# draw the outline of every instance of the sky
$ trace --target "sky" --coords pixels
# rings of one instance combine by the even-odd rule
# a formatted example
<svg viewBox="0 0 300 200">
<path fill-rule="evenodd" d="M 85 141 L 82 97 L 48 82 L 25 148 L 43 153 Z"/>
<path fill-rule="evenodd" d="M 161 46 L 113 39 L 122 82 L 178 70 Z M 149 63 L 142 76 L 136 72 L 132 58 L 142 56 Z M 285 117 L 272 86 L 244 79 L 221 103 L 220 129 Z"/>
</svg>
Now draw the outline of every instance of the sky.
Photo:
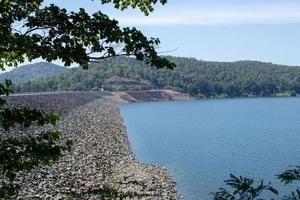
<svg viewBox="0 0 300 200">
<path fill-rule="evenodd" d="M 76 11 L 81 7 L 85 8 L 88 12 L 92 13 L 98 10 L 118 20 L 121 26 L 135 26 L 141 30 L 149 37 L 157 37 L 161 39 L 161 44 L 158 50 L 163 55 L 170 55 L 188 57 L 194 57 L 201 60 L 220 61 L 255 60 L 280 64 L 295 65 L 300 66 L 300 0 L 181 0 L 169 0 L 165 6 L 159 5 L 155 6 L 155 11 L 147 17 L 137 10 L 129 9 L 125 11 L 121 11 L 114 9 L 112 5 L 101 5 L 98 0 L 72 0 L 67 1 L 55 0 L 46 0 L 45 4 L 53 3 L 70 10 Z"/>
</svg>

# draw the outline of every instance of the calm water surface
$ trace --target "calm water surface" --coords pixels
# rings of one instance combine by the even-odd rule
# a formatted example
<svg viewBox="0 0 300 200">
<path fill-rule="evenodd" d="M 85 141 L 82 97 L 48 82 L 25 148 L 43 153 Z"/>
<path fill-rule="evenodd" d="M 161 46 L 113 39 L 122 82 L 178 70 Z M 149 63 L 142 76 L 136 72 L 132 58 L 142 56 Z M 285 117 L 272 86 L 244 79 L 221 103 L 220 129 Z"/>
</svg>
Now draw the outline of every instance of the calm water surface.
<svg viewBox="0 0 300 200">
<path fill-rule="evenodd" d="M 223 186 L 223 180 L 228 178 L 230 173 L 267 179 L 277 185 L 282 186 L 279 182 L 274 179 L 274 175 L 291 165 L 300 165 L 300 98 L 254 98 L 252 99 L 239 99 L 205 100 L 181 102 L 164 102 L 127 104 L 122 106 L 121 111 L 126 124 L 131 144 L 138 160 L 144 162 L 165 165 L 172 175 L 177 183 L 177 190 L 186 200 L 211 199 L 210 192 L 216 191 L 219 187 Z"/>
</svg>

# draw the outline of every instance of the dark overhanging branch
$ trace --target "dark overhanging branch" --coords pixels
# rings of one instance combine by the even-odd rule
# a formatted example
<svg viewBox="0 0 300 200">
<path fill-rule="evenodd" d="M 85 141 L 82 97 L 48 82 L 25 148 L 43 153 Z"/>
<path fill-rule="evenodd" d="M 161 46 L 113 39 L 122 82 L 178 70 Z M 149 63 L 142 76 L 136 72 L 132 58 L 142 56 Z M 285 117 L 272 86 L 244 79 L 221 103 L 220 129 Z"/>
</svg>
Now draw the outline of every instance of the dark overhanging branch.
<svg viewBox="0 0 300 200">
<path fill-rule="evenodd" d="M 47 26 L 43 27 L 37 27 L 30 29 L 29 29 L 23 34 L 21 35 L 25 36 L 34 31 L 41 30 L 43 30 L 53 28 L 50 26 Z"/>
</svg>

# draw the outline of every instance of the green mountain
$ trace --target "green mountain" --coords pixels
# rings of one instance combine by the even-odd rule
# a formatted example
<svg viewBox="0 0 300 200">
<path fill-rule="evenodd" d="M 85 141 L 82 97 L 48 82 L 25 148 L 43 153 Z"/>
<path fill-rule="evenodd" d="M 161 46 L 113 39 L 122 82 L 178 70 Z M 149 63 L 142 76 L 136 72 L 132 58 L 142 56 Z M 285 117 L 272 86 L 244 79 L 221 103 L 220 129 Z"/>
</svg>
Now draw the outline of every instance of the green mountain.
<svg viewBox="0 0 300 200">
<path fill-rule="evenodd" d="M 89 70 L 83 70 L 75 67 L 62 75 L 41 80 L 30 81 L 15 85 L 16 92 L 35 92 L 46 91 L 69 90 L 100 90 L 101 88 L 112 91 L 140 90 L 157 89 L 171 89 L 186 93 L 192 96 L 205 97 L 231 97 L 254 96 L 278 96 L 283 95 L 288 96 L 300 94 L 300 67 L 287 66 L 261 62 L 253 61 L 223 62 L 208 62 L 192 58 L 172 57 L 167 57 L 178 65 L 175 70 L 160 69 L 158 70 L 148 66 L 141 62 L 128 58 L 120 57 L 91 64 Z"/>
<path fill-rule="evenodd" d="M 58 75 L 61 75 L 67 71 L 68 69 L 64 67 L 50 63 L 46 62 L 40 62 L 38 63 L 37 63 L 26 65 L 21 66 L 14 69 L 8 72 L 7 72 L 0 74 L 0 82 L 2 82 L 6 79 L 12 80 L 15 83 L 27 82 L 30 81 L 42 79 Z"/>
</svg>

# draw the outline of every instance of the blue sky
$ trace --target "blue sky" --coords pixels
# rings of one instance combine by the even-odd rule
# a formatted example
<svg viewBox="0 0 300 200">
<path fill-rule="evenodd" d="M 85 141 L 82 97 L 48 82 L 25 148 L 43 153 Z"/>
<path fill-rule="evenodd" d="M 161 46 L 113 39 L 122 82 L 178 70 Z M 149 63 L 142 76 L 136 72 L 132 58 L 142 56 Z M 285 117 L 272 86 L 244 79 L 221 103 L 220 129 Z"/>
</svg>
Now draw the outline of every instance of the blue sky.
<svg viewBox="0 0 300 200">
<path fill-rule="evenodd" d="M 202 60 L 225 61 L 250 60 L 256 60 L 284 64 L 300 66 L 300 0 L 235 0 L 171 0 L 164 6 L 159 5 L 155 6 L 155 10 L 150 16 L 146 17 L 137 10 L 127 10 L 123 12 L 113 9 L 112 5 L 102 6 L 99 1 L 79 0 L 66 1 L 52 0 L 47 0 L 46 3 L 54 3 L 71 10 L 77 10 L 80 6 L 91 12 L 99 10 L 120 21 L 121 26 L 135 26 L 142 30 L 148 37 L 159 37 L 162 43 L 158 51 L 165 52 L 169 52 L 164 54 L 189 57 L 195 57 Z"/>
</svg>

